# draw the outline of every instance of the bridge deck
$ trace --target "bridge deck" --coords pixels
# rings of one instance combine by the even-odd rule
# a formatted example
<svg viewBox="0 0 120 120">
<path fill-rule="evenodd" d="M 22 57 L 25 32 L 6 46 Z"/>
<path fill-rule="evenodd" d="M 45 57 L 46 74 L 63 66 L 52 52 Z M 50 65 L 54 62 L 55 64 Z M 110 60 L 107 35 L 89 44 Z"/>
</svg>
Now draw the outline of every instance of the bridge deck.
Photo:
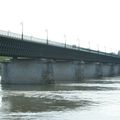
<svg viewBox="0 0 120 120">
<path fill-rule="evenodd" d="M 49 41 L 48 43 L 50 44 L 46 44 L 46 40 L 35 38 L 26 36 L 25 35 L 23 40 L 21 39 L 21 35 L 7 32 L 0 32 L 0 55 L 2 56 L 19 57 L 37 58 L 57 59 L 64 60 L 78 60 L 83 61 L 100 62 L 116 63 L 120 63 L 120 58 L 119 56 L 106 53 L 93 50 L 83 48 L 79 48 L 68 45 L 67 44 L 65 48 L 65 45 L 60 43 Z M 34 39 L 35 41 L 30 41 Z"/>
</svg>

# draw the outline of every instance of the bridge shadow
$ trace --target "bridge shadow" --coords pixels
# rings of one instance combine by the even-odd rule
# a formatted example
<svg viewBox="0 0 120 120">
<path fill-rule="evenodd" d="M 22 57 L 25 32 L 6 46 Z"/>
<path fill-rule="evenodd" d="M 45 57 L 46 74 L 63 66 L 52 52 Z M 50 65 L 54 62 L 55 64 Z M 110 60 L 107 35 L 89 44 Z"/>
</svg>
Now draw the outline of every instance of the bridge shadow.
<svg viewBox="0 0 120 120">
<path fill-rule="evenodd" d="M 103 85 L 116 84 L 120 84 L 120 78 L 119 76 L 117 77 L 107 77 L 95 79 L 88 79 L 80 80 L 79 82 L 71 83 L 61 83 L 63 84 L 59 83 L 53 84 L 33 85 L 21 85 L 23 84 L 17 85 L 19 84 L 11 85 L 12 84 L 1 85 L 1 89 L 4 90 L 19 91 L 61 91 L 68 90 L 66 91 L 77 90 L 90 90 L 88 91 L 95 90 L 112 90 L 116 89 L 116 88 L 109 86 L 108 85 L 107 87 Z"/>
</svg>

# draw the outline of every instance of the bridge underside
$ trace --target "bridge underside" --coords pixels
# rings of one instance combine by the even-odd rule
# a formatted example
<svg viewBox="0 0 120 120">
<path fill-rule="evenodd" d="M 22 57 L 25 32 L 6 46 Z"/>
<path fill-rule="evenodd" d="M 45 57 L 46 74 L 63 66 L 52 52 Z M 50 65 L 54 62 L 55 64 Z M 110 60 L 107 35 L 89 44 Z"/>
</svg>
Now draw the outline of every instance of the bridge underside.
<svg viewBox="0 0 120 120">
<path fill-rule="evenodd" d="M 91 51 L 93 50 L 86 50 L 82 49 L 78 50 L 79 49 L 73 49 L 62 47 L 52 45 L 48 45 L 43 43 L 34 42 L 26 40 L 22 40 L 17 38 L 15 38 L 4 36 L 0 36 L 0 55 L 2 56 L 19 57 L 36 58 L 56 59 L 61 60 L 71 60 L 84 61 L 99 62 L 116 63 L 120 63 L 120 57 L 111 55 L 106 53 Z"/>
</svg>

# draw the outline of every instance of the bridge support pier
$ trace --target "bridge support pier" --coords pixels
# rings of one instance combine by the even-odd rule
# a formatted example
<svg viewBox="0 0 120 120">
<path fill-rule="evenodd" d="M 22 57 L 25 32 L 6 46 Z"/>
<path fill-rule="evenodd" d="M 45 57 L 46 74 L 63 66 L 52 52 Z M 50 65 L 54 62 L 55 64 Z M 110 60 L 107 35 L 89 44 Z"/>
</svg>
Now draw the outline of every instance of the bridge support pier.
<svg viewBox="0 0 120 120">
<path fill-rule="evenodd" d="M 52 83 L 54 82 L 53 77 L 53 70 L 51 62 L 52 64 L 52 62 L 48 60 L 46 61 L 37 60 L 25 59 L 21 60 L 17 59 L 14 59 L 9 62 L 6 62 L 2 63 L 2 79 L 1 83 L 4 84 L 37 84 Z"/>
<path fill-rule="evenodd" d="M 68 82 L 66 83 L 75 82 L 79 82 L 82 80 L 90 78 L 98 78 L 104 76 L 102 77 L 107 77 L 117 75 L 115 76 L 120 75 L 120 65 L 118 64 L 97 63 L 90 62 L 72 61 L 58 61 L 48 60 L 30 59 L 14 59 L 8 62 L 3 62 L 2 65 L 2 79 L 1 83 L 4 84 L 38 84 L 57 83 L 61 83 Z"/>
</svg>

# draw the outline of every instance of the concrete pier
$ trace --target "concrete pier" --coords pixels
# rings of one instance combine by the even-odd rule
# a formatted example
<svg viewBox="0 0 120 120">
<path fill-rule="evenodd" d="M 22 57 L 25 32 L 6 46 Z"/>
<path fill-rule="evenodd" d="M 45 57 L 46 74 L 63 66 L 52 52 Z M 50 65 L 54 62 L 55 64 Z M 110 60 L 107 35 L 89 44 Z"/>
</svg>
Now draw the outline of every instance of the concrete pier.
<svg viewBox="0 0 120 120">
<path fill-rule="evenodd" d="M 3 62 L 2 65 L 2 79 L 1 83 L 4 84 L 37 84 L 56 83 L 61 83 L 68 82 L 66 83 L 73 82 L 79 82 L 84 79 L 103 77 L 107 77 L 117 75 L 115 76 L 120 75 L 120 66 L 119 64 L 95 63 L 91 62 L 87 63 L 79 61 L 58 61 L 48 60 L 22 59 L 15 59 L 8 62 Z"/>
</svg>

